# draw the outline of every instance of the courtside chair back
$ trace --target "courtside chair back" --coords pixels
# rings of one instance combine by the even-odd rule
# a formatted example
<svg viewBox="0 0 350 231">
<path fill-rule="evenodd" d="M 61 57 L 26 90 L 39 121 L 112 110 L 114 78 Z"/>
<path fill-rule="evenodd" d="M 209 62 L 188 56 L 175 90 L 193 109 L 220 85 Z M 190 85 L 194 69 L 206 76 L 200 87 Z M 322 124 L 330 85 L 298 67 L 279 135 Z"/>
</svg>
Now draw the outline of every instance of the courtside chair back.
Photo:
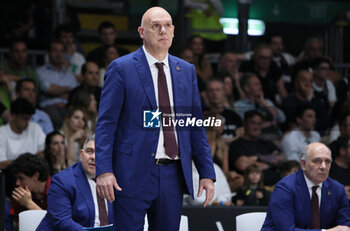
<svg viewBox="0 0 350 231">
<path fill-rule="evenodd" d="M 43 219 L 47 212 L 46 210 L 29 210 L 19 213 L 19 231 L 35 231 L 36 229 L 39 225 L 42 219 Z"/>
<path fill-rule="evenodd" d="M 266 212 L 250 212 L 252 213 L 247 213 L 236 216 L 236 231 L 260 231 L 262 227 L 265 220 L 266 214 Z"/>
</svg>

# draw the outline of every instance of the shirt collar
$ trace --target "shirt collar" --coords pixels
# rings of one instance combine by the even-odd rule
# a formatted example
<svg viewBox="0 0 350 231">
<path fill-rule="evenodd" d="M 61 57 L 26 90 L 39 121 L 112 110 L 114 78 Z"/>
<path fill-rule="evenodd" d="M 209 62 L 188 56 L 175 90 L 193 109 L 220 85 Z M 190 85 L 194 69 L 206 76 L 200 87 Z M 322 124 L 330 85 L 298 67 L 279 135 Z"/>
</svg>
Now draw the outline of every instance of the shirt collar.
<svg viewBox="0 0 350 231">
<path fill-rule="evenodd" d="M 254 103 L 247 98 L 243 98 L 242 101 L 243 102 L 250 105 L 254 105 Z"/>
<path fill-rule="evenodd" d="M 86 179 L 92 179 L 90 180 L 96 181 L 96 178 L 95 177 L 90 175 L 91 174 L 87 174 L 86 172 L 84 172 L 86 177 L 88 178 Z"/>
<path fill-rule="evenodd" d="M 151 55 L 145 48 L 146 47 L 142 46 L 144 52 L 149 66 L 151 66 L 158 62 L 162 62 L 165 66 L 165 67 L 169 68 L 168 55 L 167 53 L 166 57 L 162 60 L 158 60 Z"/>
<path fill-rule="evenodd" d="M 308 179 L 306 175 L 304 174 L 306 173 L 303 174 L 306 182 L 307 186 L 308 189 L 312 189 L 313 186 L 317 186 L 309 179 Z M 316 185 L 320 187 L 320 189 L 322 189 L 322 185 L 323 183 L 322 182 L 319 184 Z"/>
<path fill-rule="evenodd" d="M 49 64 L 48 62 L 47 67 L 48 69 L 52 70 L 57 71 L 50 62 Z M 62 65 L 61 71 L 64 73 L 68 70 L 63 66 Z"/>
</svg>

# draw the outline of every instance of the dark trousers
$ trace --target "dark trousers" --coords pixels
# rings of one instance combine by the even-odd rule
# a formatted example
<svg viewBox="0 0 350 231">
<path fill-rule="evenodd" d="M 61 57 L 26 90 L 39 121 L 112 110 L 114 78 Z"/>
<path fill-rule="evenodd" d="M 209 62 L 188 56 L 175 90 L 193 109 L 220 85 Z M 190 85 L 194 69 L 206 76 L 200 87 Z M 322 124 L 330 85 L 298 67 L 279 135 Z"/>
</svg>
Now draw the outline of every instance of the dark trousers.
<svg viewBox="0 0 350 231">
<path fill-rule="evenodd" d="M 149 230 L 154 231 L 178 231 L 182 212 L 182 201 L 185 184 L 180 161 L 167 165 L 158 165 L 154 164 L 147 182 L 143 187 L 142 193 L 134 197 L 117 196 L 114 204 L 115 224 L 116 230 L 131 231 L 142 231 L 144 226 L 144 219 L 146 212 L 148 218 Z"/>
</svg>

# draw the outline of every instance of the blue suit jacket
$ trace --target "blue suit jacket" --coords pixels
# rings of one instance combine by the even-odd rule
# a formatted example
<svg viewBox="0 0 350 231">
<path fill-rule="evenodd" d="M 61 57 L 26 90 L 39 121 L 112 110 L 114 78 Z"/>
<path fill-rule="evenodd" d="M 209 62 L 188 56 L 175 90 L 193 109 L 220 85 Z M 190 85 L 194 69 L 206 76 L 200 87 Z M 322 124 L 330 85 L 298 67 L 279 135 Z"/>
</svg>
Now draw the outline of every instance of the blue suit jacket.
<svg viewBox="0 0 350 231">
<path fill-rule="evenodd" d="M 80 162 L 79 162 L 52 177 L 48 195 L 48 202 L 47 213 L 37 229 L 38 231 L 45 230 L 70 230 L 74 231 L 83 230 L 83 227 L 94 227 L 95 209 L 93 199 L 88 181 Z M 113 223 L 113 206 L 108 201 L 108 214 L 110 223 Z"/>
<path fill-rule="evenodd" d="M 303 172 L 300 169 L 299 171 L 282 179 L 281 181 L 277 183 L 271 196 L 265 221 L 263 226 L 262 231 L 274 231 L 311 230 L 311 201 L 309 192 L 306 183 Z M 320 213 L 321 228 L 324 229 L 331 228 L 338 225 L 345 225 L 350 226 L 350 211 L 347 198 L 345 193 L 344 186 L 329 178 L 322 185 Z"/>
<path fill-rule="evenodd" d="M 114 172 L 118 183 L 123 190 L 115 193 L 118 195 L 131 196 L 141 192 L 142 188 L 147 182 L 155 157 L 160 129 L 143 128 L 143 109 L 156 110 L 157 106 L 151 73 L 142 46 L 137 51 L 117 59 L 110 64 L 106 72 L 104 85 L 101 97 L 98 120 L 96 128 L 96 158 L 97 176 L 106 172 Z M 204 128 L 195 127 L 187 128 L 177 127 L 177 135 L 183 173 L 189 193 L 193 196 L 191 160 L 193 158 L 201 178 L 209 178 L 215 180 L 215 174 L 211 155 Z M 200 100 L 197 83 L 197 78 L 194 66 L 176 57 L 169 55 L 169 63 L 173 87 L 174 109 L 176 113 L 189 113 L 198 118 L 202 117 Z"/>
</svg>

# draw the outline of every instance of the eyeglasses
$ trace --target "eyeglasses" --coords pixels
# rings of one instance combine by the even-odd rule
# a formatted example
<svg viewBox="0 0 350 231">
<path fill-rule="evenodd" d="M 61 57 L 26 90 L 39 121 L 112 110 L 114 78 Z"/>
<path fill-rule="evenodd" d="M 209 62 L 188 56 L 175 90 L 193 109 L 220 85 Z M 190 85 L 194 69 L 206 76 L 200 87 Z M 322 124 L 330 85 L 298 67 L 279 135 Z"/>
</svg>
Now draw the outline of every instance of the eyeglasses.
<svg viewBox="0 0 350 231">
<path fill-rule="evenodd" d="M 85 153 L 87 153 L 89 155 L 91 155 L 95 153 L 95 149 L 93 148 L 87 148 L 85 149 Z"/>
</svg>

